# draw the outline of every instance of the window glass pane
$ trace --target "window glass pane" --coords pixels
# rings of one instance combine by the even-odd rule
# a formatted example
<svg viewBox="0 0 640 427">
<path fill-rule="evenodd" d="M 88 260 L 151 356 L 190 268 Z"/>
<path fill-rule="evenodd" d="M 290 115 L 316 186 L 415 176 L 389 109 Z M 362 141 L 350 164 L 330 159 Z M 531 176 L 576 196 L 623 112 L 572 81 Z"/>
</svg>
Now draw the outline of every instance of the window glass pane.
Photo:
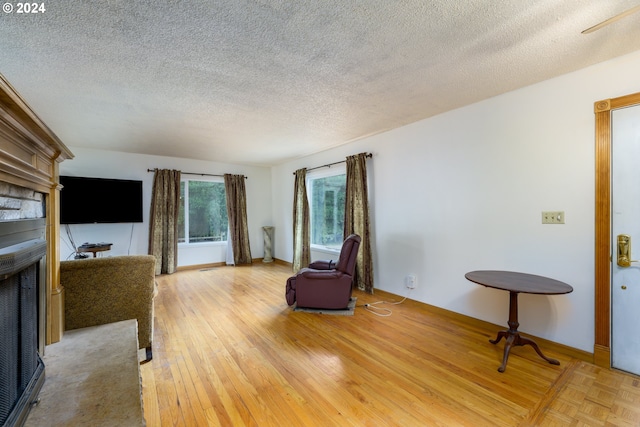
<svg viewBox="0 0 640 427">
<path fill-rule="evenodd" d="M 228 222 L 227 218 L 225 186 L 223 182 L 199 181 L 181 181 L 180 192 L 180 209 L 178 223 L 178 243 L 223 242 L 227 241 L 227 232 Z"/>
<path fill-rule="evenodd" d="M 181 180 L 180 187 L 180 202 L 178 222 L 178 243 L 185 243 L 185 213 L 184 215 L 185 209 L 185 182 Z"/>
<path fill-rule="evenodd" d="M 189 215 L 188 219 L 189 237 L 189 243 L 208 242 L 218 242 L 227 240 L 227 230 L 228 224 L 226 208 L 226 196 L 224 183 L 220 182 L 196 181 L 188 181 L 188 204 Z"/>
<path fill-rule="evenodd" d="M 311 243 L 315 245 L 325 246 L 330 248 L 339 249 L 343 242 L 344 215 L 345 205 L 346 175 L 338 175 L 314 179 L 310 180 L 311 188 Z"/>
</svg>

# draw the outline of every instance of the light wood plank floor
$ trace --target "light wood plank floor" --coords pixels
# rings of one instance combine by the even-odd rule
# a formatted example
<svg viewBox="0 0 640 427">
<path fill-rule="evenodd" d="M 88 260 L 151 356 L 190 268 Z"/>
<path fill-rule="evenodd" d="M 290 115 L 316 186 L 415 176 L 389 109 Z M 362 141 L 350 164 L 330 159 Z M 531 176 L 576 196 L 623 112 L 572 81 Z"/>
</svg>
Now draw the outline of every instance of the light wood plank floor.
<svg viewBox="0 0 640 427">
<path fill-rule="evenodd" d="M 387 294 L 370 295 L 356 292 L 358 306 L 353 317 L 294 312 L 285 303 L 284 286 L 291 269 L 282 265 L 257 263 L 251 266 L 184 271 L 158 278 L 159 291 L 155 304 L 154 360 L 141 366 L 144 410 L 147 426 L 540 426 L 640 426 L 640 378 L 596 366 L 541 346 L 546 355 L 560 360 L 561 366 L 549 365 L 528 346 L 513 349 L 505 373 L 496 371 L 502 359 L 503 342 L 494 346 L 487 341 L 495 336 L 499 327 L 453 319 L 424 304 L 409 300 L 397 305 L 382 304 L 394 312 L 387 318 L 368 313 L 361 304 L 396 298 Z"/>
</svg>

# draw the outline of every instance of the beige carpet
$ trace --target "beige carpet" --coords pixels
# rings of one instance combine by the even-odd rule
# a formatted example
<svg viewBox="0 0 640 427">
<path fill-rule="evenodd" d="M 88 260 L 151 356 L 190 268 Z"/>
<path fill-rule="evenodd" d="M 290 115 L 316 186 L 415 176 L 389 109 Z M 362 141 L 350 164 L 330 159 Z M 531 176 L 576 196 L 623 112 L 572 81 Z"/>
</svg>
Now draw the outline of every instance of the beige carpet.
<svg viewBox="0 0 640 427">
<path fill-rule="evenodd" d="M 137 323 L 134 319 L 115 323 L 70 331 L 66 331 L 61 342 L 47 346 L 43 360 L 45 364 L 45 382 L 39 395 L 40 403 L 31 410 L 25 426 L 29 427 L 78 426 L 106 427 L 127 426 L 144 426 L 144 420 L 141 401 L 140 377 L 138 359 Z"/>
</svg>

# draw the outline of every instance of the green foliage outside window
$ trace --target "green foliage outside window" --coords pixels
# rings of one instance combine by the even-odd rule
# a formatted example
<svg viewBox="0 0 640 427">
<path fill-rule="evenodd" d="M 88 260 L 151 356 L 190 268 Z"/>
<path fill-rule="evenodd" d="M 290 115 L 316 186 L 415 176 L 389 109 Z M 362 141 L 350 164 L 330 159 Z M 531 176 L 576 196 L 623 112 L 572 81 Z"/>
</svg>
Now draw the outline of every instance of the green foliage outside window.
<svg viewBox="0 0 640 427">
<path fill-rule="evenodd" d="M 181 181 L 181 194 L 178 230 L 178 241 L 182 243 L 219 242 L 227 241 L 227 235 L 228 221 L 226 207 L 226 196 L 224 182 L 198 181 Z M 188 235 L 188 240 L 184 237 Z M 188 211 L 188 215 L 184 214 Z"/>
<path fill-rule="evenodd" d="M 345 207 L 346 176 L 343 174 L 315 179 L 310 179 L 311 195 L 310 203 L 311 207 L 311 243 L 317 245 L 339 250 L 343 242 L 344 215 Z"/>
</svg>

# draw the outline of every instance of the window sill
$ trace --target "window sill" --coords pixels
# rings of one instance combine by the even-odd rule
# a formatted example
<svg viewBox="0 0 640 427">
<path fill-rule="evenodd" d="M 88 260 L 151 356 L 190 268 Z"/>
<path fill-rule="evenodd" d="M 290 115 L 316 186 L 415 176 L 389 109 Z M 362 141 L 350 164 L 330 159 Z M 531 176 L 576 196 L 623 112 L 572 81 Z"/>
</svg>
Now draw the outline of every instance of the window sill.
<svg viewBox="0 0 640 427">
<path fill-rule="evenodd" d="M 203 242 L 189 243 L 181 242 L 183 243 L 178 243 L 178 247 L 181 248 L 205 247 L 206 247 L 227 245 L 228 241 L 221 242 L 217 241 L 219 242 Z"/>
<path fill-rule="evenodd" d="M 311 251 L 323 253 L 330 255 L 339 255 L 340 253 L 340 249 L 334 249 L 326 247 L 320 246 L 311 245 Z"/>
</svg>

